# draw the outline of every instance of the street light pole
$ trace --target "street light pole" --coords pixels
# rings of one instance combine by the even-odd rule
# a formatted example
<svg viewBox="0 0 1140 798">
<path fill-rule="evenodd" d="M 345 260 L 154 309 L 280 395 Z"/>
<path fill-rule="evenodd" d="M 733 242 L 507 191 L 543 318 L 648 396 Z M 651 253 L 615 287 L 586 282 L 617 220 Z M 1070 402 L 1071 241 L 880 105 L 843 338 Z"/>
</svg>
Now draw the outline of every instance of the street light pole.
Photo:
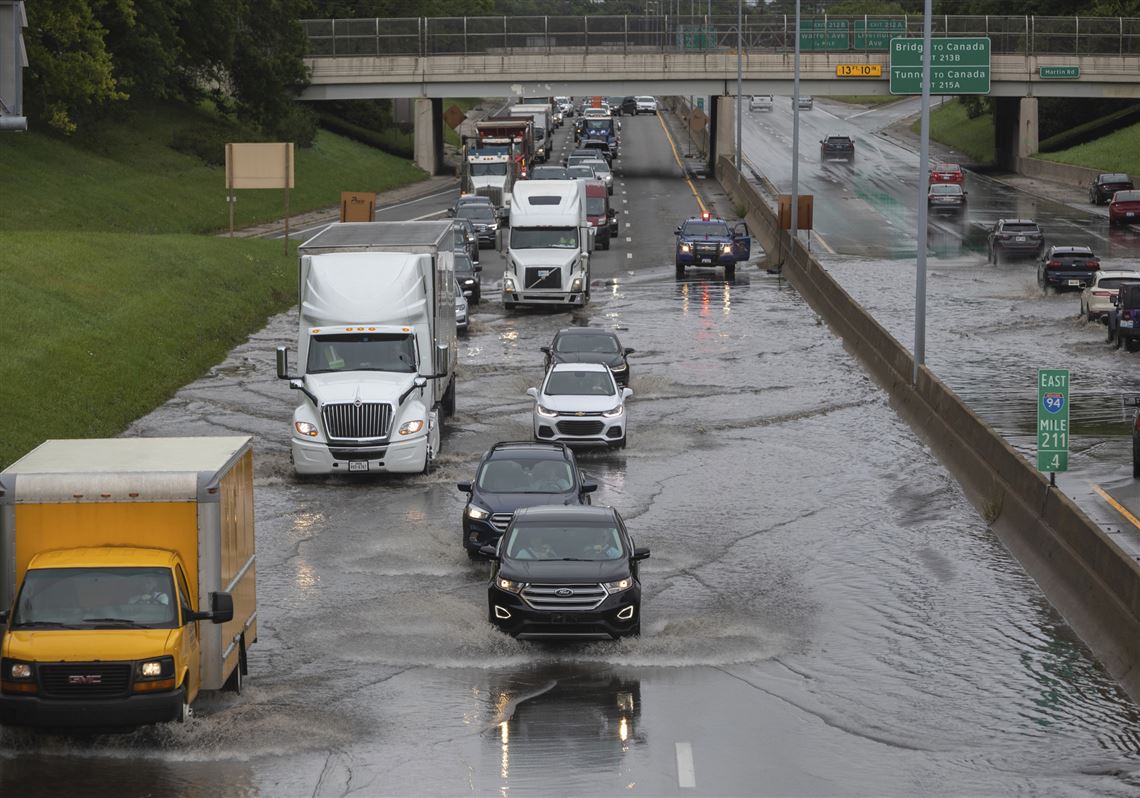
<svg viewBox="0 0 1140 798">
<path fill-rule="evenodd" d="M 927 191 L 929 164 L 929 124 L 932 48 L 931 38 L 932 0 L 925 0 L 924 9 L 922 85 L 920 138 L 920 152 L 918 182 L 916 249 L 916 284 L 913 383 L 917 386 L 920 370 L 925 361 L 926 303 L 927 268 L 926 235 L 928 218 Z"/>
<path fill-rule="evenodd" d="M 792 187 L 790 215 L 790 227 L 792 240 L 798 239 L 798 187 L 799 124 L 800 66 L 800 0 L 796 0 L 795 12 L 794 49 L 793 102 Z"/>
<path fill-rule="evenodd" d="M 742 25 L 742 12 L 743 0 L 738 0 L 738 23 L 737 28 L 738 38 L 736 105 L 735 111 L 736 123 L 736 130 L 735 165 L 738 173 L 742 173 L 742 155 L 741 151 L 742 143 L 742 48 L 743 44 Z"/>
</svg>

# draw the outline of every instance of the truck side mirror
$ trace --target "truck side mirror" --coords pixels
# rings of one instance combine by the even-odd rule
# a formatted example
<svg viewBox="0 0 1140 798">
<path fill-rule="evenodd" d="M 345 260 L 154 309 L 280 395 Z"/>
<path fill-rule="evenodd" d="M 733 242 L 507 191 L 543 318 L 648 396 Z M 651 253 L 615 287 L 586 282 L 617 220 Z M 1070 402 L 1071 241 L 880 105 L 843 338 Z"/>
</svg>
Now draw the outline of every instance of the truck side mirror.
<svg viewBox="0 0 1140 798">
<path fill-rule="evenodd" d="M 288 375 L 288 351 L 287 347 L 276 347 L 276 370 L 278 379 L 291 379 Z"/>
<path fill-rule="evenodd" d="M 457 488 L 460 492 L 471 493 L 472 491 L 472 483 L 468 481 L 463 482 L 457 482 Z"/>
<path fill-rule="evenodd" d="M 0 613 L 0 625 L 7 625 L 10 613 L 10 610 L 2 610 Z"/>
<path fill-rule="evenodd" d="M 681 233 L 681 229 L 679 226 L 675 228 L 674 235 L 678 237 Z"/>
<path fill-rule="evenodd" d="M 538 397 L 538 393 L 537 388 L 531 387 L 526 390 L 526 394 L 531 397 L 537 399 Z"/>
<path fill-rule="evenodd" d="M 624 349 L 624 352 L 627 356 L 636 352 L 636 348 L 628 347 Z"/>
<path fill-rule="evenodd" d="M 584 479 L 582 483 L 582 493 L 590 493 L 598 491 L 598 483 L 592 480 L 586 480 Z"/>
<path fill-rule="evenodd" d="M 496 547 L 488 544 L 481 547 L 477 552 L 484 558 L 492 560 L 499 560 Z"/>
<path fill-rule="evenodd" d="M 439 377 L 446 376 L 450 368 L 450 348 L 449 344 L 436 344 L 435 350 L 437 363 L 436 376 Z"/>
<path fill-rule="evenodd" d="M 502 229 L 498 229 L 496 232 L 496 250 L 501 253 L 503 252 L 504 238 Z"/>
<path fill-rule="evenodd" d="M 422 389 L 427 386 L 428 379 L 422 376 L 418 376 L 413 379 L 413 387 Z"/>
<path fill-rule="evenodd" d="M 650 558 L 650 549 L 646 547 L 635 547 L 631 560 L 638 561 Z"/>
<path fill-rule="evenodd" d="M 622 389 L 622 396 L 623 400 L 628 398 L 633 395 L 633 390 L 627 387 Z"/>
<path fill-rule="evenodd" d="M 538 348 L 540 351 L 546 354 L 550 354 L 551 348 L 548 346 L 543 346 Z"/>
<path fill-rule="evenodd" d="M 234 605 L 232 596 L 229 592 L 219 591 L 211 594 L 211 621 L 216 624 L 226 623 L 232 620 L 234 613 Z"/>
</svg>

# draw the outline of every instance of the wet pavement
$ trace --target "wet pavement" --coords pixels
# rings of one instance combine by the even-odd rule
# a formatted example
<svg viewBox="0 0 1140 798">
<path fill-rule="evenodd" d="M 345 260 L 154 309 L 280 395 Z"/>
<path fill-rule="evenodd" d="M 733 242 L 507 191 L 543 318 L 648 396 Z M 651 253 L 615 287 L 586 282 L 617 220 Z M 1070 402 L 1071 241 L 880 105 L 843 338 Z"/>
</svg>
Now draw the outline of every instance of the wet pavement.
<svg viewBox="0 0 1140 798">
<path fill-rule="evenodd" d="M 1135 795 L 1140 786 L 1140 712 L 1096 663 L 966 501 L 953 479 L 890 409 L 885 397 L 793 290 L 752 266 L 728 286 L 712 270 L 673 280 L 673 226 L 696 209 L 658 119 L 626 119 L 616 198 L 623 235 L 609 252 L 595 252 L 593 302 L 584 312 L 505 314 L 494 301 L 478 305 L 460 355 L 458 410 L 448 427 L 438 468 L 428 476 L 300 481 L 292 473 L 286 445 L 293 395 L 274 375 L 273 347 L 294 342 L 296 316 L 283 313 L 207 375 L 132 427 L 129 435 L 254 434 L 261 640 L 250 650 L 250 677 L 242 696 L 209 696 L 190 723 L 82 740 L 5 731 L 0 738 L 0 795 L 55 795 L 81 784 L 86 795 L 766 795 Z M 530 402 L 523 392 L 541 379 L 541 347 L 561 325 L 611 327 L 633 348 L 629 449 L 581 453 L 580 465 L 602 485 L 594 502 L 615 505 L 652 557 L 643 564 L 643 635 L 638 639 L 580 645 L 522 643 L 494 631 L 485 620 L 486 564 L 469 562 L 460 545 L 461 479 L 469 479 L 480 454 L 497 440 L 525 438 L 530 432 Z M 484 288 L 494 296 L 497 254 L 484 251 Z M 705 182 L 709 202 L 726 202 Z"/>
<path fill-rule="evenodd" d="M 932 217 L 928 229 L 927 365 L 1029 459 L 1035 457 L 1036 369 L 1069 368 L 1072 382 L 1070 472 L 1057 476 L 1061 488 L 1123 545 L 1140 556 L 1140 483 L 1131 476 L 1130 410 L 1122 406 L 1122 396 L 1140 396 L 1140 356 L 1106 346 L 1104 325 L 1081 320 L 1079 291 L 1045 295 L 1036 282 L 1036 259 L 1005 259 L 997 266 L 987 263 L 986 234 L 998 218 L 1034 218 L 1044 230 L 1047 245 L 1088 245 L 1100 256 L 1102 269 L 1140 269 L 1140 226 L 1110 228 L 1103 208 L 1073 204 L 1071 191 L 1059 191 L 1057 200 L 1018 190 L 982 174 L 967 173 L 968 211 L 960 218 Z M 814 248 L 827 270 L 901 342 L 914 347 L 917 154 L 879 133 L 915 109 L 913 100 L 869 110 L 818 100 L 813 111 L 801 113 L 801 192 L 814 194 L 815 225 L 825 241 Z M 790 190 L 791 111 L 777 101 L 774 113 L 750 113 L 744 124 L 745 156 L 783 190 Z M 817 140 L 831 133 L 856 138 L 856 164 L 819 163 Z"/>
</svg>

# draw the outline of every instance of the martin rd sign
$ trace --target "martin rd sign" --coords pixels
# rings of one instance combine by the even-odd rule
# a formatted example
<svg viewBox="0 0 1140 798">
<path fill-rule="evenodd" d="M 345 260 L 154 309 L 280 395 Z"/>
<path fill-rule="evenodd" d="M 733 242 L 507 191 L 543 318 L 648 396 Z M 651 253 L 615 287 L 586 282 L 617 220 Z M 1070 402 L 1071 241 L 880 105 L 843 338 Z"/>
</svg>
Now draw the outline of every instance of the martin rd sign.
<svg viewBox="0 0 1140 798">
<path fill-rule="evenodd" d="M 930 93 L 936 95 L 988 94 L 990 90 L 990 41 L 988 37 L 956 38 L 932 38 L 931 79 Z M 890 45 L 890 94 L 922 94 L 923 40 L 916 38 L 892 38 Z"/>
</svg>

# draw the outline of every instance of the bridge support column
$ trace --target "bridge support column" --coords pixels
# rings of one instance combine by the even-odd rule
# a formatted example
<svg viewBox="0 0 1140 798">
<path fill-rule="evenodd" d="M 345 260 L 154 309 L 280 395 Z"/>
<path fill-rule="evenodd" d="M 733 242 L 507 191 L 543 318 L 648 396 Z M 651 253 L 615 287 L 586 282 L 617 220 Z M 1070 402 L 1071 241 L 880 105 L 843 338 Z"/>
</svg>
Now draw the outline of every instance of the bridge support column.
<svg viewBox="0 0 1140 798">
<path fill-rule="evenodd" d="M 1015 98 L 999 97 L 992 98 L 994 118 L 995 150 L 995 160 L 1000 167 L 1012 171 L 1018 171 L 1018 159 L 1030 157 L 1039 151 L 1038 113 L 1038 102 L 1036 97 Z"/>
<path fill-rule="evenodd" d="M 715 172 L 717 158 L 722 156 L 733 157 L 735 153 L 735 97 L 727 96 L 714 97 L 709 137 L 710 144 L 709 161 L 710 172 Z"/>
<path fill-rule="evenodd" d="M 416 98 L 414 109 L 413 147 L 415 164 L 432 175 L 437 174 L 443 164 L 442 99 L 436 98 Z"/>
</svg>

